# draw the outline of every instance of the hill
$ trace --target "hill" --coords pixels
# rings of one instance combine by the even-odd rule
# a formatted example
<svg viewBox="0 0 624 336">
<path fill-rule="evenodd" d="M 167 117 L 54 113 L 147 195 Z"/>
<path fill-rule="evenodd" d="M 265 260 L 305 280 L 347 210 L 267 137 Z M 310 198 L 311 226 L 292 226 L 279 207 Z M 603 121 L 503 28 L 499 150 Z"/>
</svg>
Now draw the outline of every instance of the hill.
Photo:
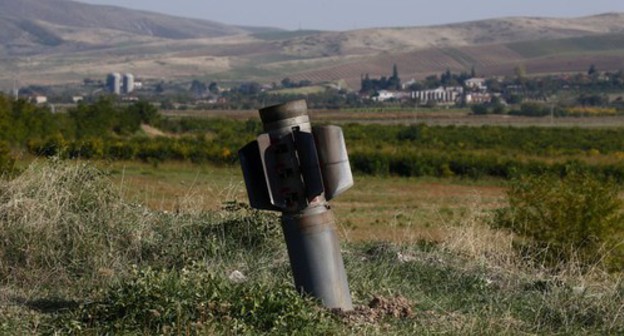
<svg viewBox="0 0 624 336">
<path fill-rule="evenodd" d="M 86 49 L 89 45 L 101 47 L 102 42 L 109 41 L 112 47 L 119 42 L 142 42 L 155 39 L 186 39 L 229 36 L 276 29 L 245 27 L 238 27 L 205 20 L 183 18 L 110 6 L 92 5 L 66 0 L 3 0 L 0 4 L 0 43 L 8 54 L 30 53 L 35 54 L 43 48 L 57 47 L 64 44 L 70 44 L 79 49 Z M 81 35 L 90 34 L 90 39 L 78 38 Z"/>
<path fill-rule="evenodd" d="M 507 75 L 519 66 L 526 68 L 528 74 L 585 71 L 592 63 L 602 70 L 618 70 L 624 67 L 624 14 L 612 13 L 587 17 L 566 19 L 515 17 L 424 27 L 365 29 L 341 32 L 323 31 L 285 31 L 276 29 L 232 26 L 209 21 L 181 18 L 108 6 L 96 6 L 64 0 L 5 0 L 0 3 L 0 66 L 0 89 L 10 87 L 15 76 L 24 84 L 48 84 L 80 81 L 87 77 L 100 78 L 110 71 L 133 72 L 144 78 L 207 78 L 211 80 L 235 80 L 278 81 L 286 77 L 296 80 L 330 81 L 343 80 L 356 89 L 362 74 L 368 73 L 372 76 L 389 75 L 393 64 L 397 63 L 402 79 L 420 78 L 449 69 L 453 71 L 467 71 L 474 67 L 481 75 Z"/>
<path fill-rule="evenodd" d="M 474 67 L 482 75 L 505 75 L 513 73 L 514 68 L 522 64 L 529 73 L 543 73 L 577 71 L 584 71 L 593 63 L 604 69 L 619 69 L 624 67 L 624 14 L 611 13 L 601 15 L 571 19 L 535 18 L 505 18 L 436 26 L 358 30 L 346 32 L 330 32 L 287 41 L 291 52 L 317 59 L 313 69 L 305 69 L 290 76 L 294 79 L 325 80 L 344 79 L 356 86 L 362 73 L 369 73 L 375 76 L 389 75 L 393 64 L 398 64 L 404 79 L 420 78 L 449 69 L 453 71 L 466 71 Z M 328 56 L 337 58 L 324 63 L 322 57 Z"/>
</svg>

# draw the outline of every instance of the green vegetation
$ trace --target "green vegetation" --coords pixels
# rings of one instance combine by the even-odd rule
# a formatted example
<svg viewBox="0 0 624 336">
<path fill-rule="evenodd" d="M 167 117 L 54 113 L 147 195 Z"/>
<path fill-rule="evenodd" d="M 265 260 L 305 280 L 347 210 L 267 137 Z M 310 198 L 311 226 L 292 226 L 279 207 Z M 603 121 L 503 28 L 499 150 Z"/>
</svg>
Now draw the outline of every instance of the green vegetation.
<svg viewBox="0 0 624 336">
<path fill-rule="evenodd" d="M 486 176 L 508 178 L 521 175 L 548 172 L 563 174 L 572 167 L 600 176 L 608 176 L 623 181 L 624 166 L 619 160 L 624 139 L 620 135 L 621 131 L 617 129 L 586 129 L 540 128 L 536 127 L 522 128 L 485 126 L 481 127 L 432 127 L 424 125 L 405 126 L 355 125 L 346 125 L 345 131 L 350 151 L 351 164 L 354 170 L 368 174 L 410 176 L 461 176 L 475 178 Z M 601 160 L 587 160 L 604 154 Z"/>
<path fill-rule="evenodd" d="M 377 176 L 372 187 L 386 184 L 383 176 L 500 177 L 512 180 L 506 210 L 491 211 L 502 206 L 499 201 L 459 205 L 455 208 L 428 209 L 415 200 L 406 206 L 428 215 L 425 226 L 443 233 L 428 239 L 403 239 L 396 242 L 349 242 L 342 247 L 356 310 L 350 313 L 326 311 L 310 298 L 301 296 L 294 289 L 277 214 L 255 211 L 231 198 L 237 191 L 212 192 L 214 204 L 223 201 L 221 209 L 208 211 L 192 194 L 170 201 L 169 210 L 150 208 L 132 186 L 123 185 L 126 171 L 97 169 L 73 158 L 145 161 L 155 166 L 164 161 L 233 164 L 236 150 L 262 132 L 259 121 L 161 117 L 149 103 L 118 105 L 108 100 L 81 106 L 60 115 L 21 101 L 0 99 L 0 163 L 4 171 L 14 166 L 10 154 L 24 151 L 54 158 L 35 161 L 18 174 L 0 179 L 0 332 L 4 334 L 304 334 L 497 334 L 615 334 L 624 332 L 622 271 L 622 206 L 617 183 L 624 181 L 621 129 L 567 129 L 551 128 L 390 126 L 349 124 L 343 126 L 355 172 Z M 358 210 L 379 211 L 385 206 L 372 199 L 346 199 L 345 228 L 356 224 Z M 388 231 L 391 224 L 404 238 L 412 227 L 406 214 L 378 215 L 378 230 Z M 137 182 L 154 186 L 154 178 Z M 146 123 L 160 135 L 148 134 Z M 199 179 L 185 176 L 186 184 Z"/>
<path fill-rule="evenodd" d="M 221 210 L 204 212 L 189 204 L 174 214 L 152 210 L 120 195 L 120 188 L 109 180 L 106 173 L 84 164 L 51 160 L 32 165 L 17 178 L 0 182 L 0 233 L 5 238 L 0 245 L 0 258 L 10 261 L 0 267 L 0 333 L 8 335 L 43 334 L 304 334 L 422 334 L 439 333 L 462 334 L 616 334 L 624 332 L 621 310 L 624 294 L 621 275 L 602 273 L 594 269 L 578 273 L 572 264 L 560 264 L 557 269 L 524 263 L 511 247 L 511 236 L 487 228 L 492 216 L 476 208 L 448 225 L 449 233 L 443 242 L 416 242 L 399 245 L 388 243 L 361 243 L 344 245 L 344 257 L 356 309 L 353 313 L 340 313 L 323 310 L 312 299 L 300 297 L 292 287 L 285 247 L 276 215 L 251 210 L 235 202 L 226 202 Z"/>
<path fill-rule="evenodd" d="M 586 267 L 594 267 L 600 264 L 619 270 L 624 269 L 624 222 L 622 201 L 619 197 L 620 187 L 611 181 L 600 181 L 586 174 L 573 171 L 564 177 L 545 175 L 523 177 L 513 182 L 508 192 L 509 208 L 500 211 L 497 225 L 509 228 L 529 241 L 521 243 L 522 251 L 533 259 L 540 259 L 552 265 L 571 262 L 577 262 Z"/>
<path fill-rule="evenodd" d="M 620 34 L 609 34 L 603 35 L 552 40 L 542 41 L 514 42 L 506 45 L 511 49 L 519 53 L 525 57 L 533 58 L 546 56 L 554 54 L 569 53 L 596 52 L 601 51 L 620 50 L 624 50 L 624 37 Z"/>
<path fill-rule="evenodd" d="M 321 93 L 327 89 L 323 86 L 305 86 L 307 87 L 287 88 L 275 91 L 272 91 L 271 94 L 282 95 L 303 95 L 316 94 Z"/>
<path fill-rule="evenodd" d="M 401 90 L 401 79 L 399 78 L 397 65 L 394 63 L 393 68 L 392 75 L 388 77 L 384 76 L 378 79 L 371 79 L 368 73 L 361 80 L 361 86 L 360 93 L 365 93 L 370 94 L 382 90 Z"/>
<path fill-rule="evenodd" d="M 8 146 L 4 142 L 0 142 L 0 174 L 2 173 L 11 171 L 13 167 L 14 161 L 10 154 Z"/>
<path fill-rule="evenodd" d="M 624 145 L 620 129 L 596 129 L 531 127 L 523 128 L 485 126 L 481 127 L 435 126 L 418 125 L 408 126 L 393 126 L 349 124 L 343 126 L 349 148 L 352 167 L 356 172 L 378 175 L 419 176 L 454 176 L 476 178 L 487 176 L 506 178 L 527 174 L 549 172 L 562 175 L 573 166 L 596 176 L 607 176 L 624 182 L 624 165 L 621 161 Z M 0 103 L 0 128 L 7 131 L 0 134 L 0 139 L 16 150 L 26 150 L 36 155 L 91 159 L 134 160 L 156 163 L 169 160 L 229 164 L 234 163 L 238 149 L 261 133 L 260 121 L 251 120 L 243 122 L 223 119 L 196 119 L 192 118 L 168 119 L 159 117 L 155 108 L 143 102 L 127 106 L 117 106 L 106 99 L 91 105 L 81 105 L 65 114 L 54 114 L 21 101 L 13 103 L 4 98 Z M 140 130 L 141 124 L 152 124 L 164 132 L 160 136 L 150 137 Z"/>
</svg>

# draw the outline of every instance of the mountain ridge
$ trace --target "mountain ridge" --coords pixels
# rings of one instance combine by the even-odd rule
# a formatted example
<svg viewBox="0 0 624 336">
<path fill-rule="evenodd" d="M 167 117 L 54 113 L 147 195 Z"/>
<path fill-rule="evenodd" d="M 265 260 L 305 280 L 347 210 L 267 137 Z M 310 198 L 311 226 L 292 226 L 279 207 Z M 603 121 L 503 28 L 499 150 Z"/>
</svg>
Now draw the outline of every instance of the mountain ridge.
<svg viewBox="0 0 624 336">
<path fill-rule="evenodd" d="M 288 31 L 272 28 L 233 26 L 205 20 L 182 18 L 112 6 L 91 5 L 67 0 L 0 0 L 0 33 L 0 88 L 7 86 L 17 74 L 27 83 L 60 83 L 81 80 L 86 77 L 100 77 L 111 71 L 134 72 L 145 78 L 206 77 L 217 80 L 245 80 L 278 81 L 286 77 L 316 81 L 344 80 L 356 87 L 360 74 L 369 73 L 373 76 L 387 75 L 393 64 L 397 64 L 405 76 L 419 78 L 445 70 L 464 71 L 473 67 L 486 75 L 509 74 L 517 66 L 522 65 L 540 72 L 577 71 L 593 64 L 605 69 L 624 69 L 624 13 L 606 13 L 578 18 L 563 18 L 507 17 L 442 25 L 363 29 L 346 31 Z M 566 61 L 557 63 L 557 56 Z"/>
<path fill-rule="evenodd" d="M 14 22 L 28 22 L 32 25 L 42 22 L 73 28 L 94 28 L 114 30 L 137 35 L 169 39 L 183 39 L 215 37 L 243 34 L 267 30 L 280 30 L 276 28 L 245 27 L 229 25 L 207 20 L 185 18 L 145 11 L 127 9 L 115 6 L 93 5 L 67 0 L 1 0 L 0 5 L 0 13 L 9 13 L 0 16 L 5 23 L 13 23 L 13 29 L 22 27 Z M 0 43 L 4 44 L 11 41 L 4 39 Z M 49 34 L 57 33 L 52 30 Z"/>
</svg>

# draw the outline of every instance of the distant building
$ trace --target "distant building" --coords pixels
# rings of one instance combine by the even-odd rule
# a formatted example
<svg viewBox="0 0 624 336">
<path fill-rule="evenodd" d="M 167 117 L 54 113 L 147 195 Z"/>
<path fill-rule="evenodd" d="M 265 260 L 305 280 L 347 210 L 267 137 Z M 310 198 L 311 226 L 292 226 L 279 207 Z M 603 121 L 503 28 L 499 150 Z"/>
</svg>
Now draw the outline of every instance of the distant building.
<svg viewBox="0 0 624 336">
<path fill-rule="evenodd" d="M 416 100 L 421 104 L 426 104 L 432 102 L 436 103 L 449 104 L 453 104 L 459 101 L 463 94 L 463 87 L 440 87 L 436 89 L 416 91 L 412 92 L 412 99 Z"/>
<path fill-rule="evenodd" d="M 126 73 L 123 78 L 123 83 L 124 93 L 127 94 L 128 94 L 133 92 L 135 88 L 135 84 L 134 77 L 132 74 L 128 73 Z"/>
<path fill-rule="evenodd" d="M 391 99 L 398 100 L 403 100 L 408 99 L 410 98 L 410 94 L 405 92 L 395 91 L 384 90 L 380 90 L 376 93 L 378 94 L 372 98 L 375 101 L 381 102 L 391 100 Z"/>
<path fill-rule="evenodd" d="M 375 100 L 381 102 L 386 101 L 392 99 L 396 99 L 397 92 L 389 91 L 385 90 L 381 90 L 377 92 L 377 96 L 373 98 Z"/>
<path fill-rule="evenodd" d="M 108 75 L 106 85 L 109 92 L 119 95 L 121 92 L 121 75 L 118 73 L 112 73 Z"/>
<path fill-rule="evenodd" d="M 15 100 L 16 102 L 19 98 L 19 95 L 20 91 L 19 87 L 17 83 L 17 80 L 14 80 L 13 84 L 13 88 L 11 92 L 11 93 Z"/>
<path fill-rule="evenodd" d="M 78 103 L 84 101 L 84 97 L 82 96 L 73 96 L 72 98 L 72 102 L 74 103 Z"/>
<path fill-rule="evenodd" d="M 35 104 L 45 104 L 48 102 L 48 98 L 45 96 L 40 95 L 36 95 L 31 97 L 31 101 Z"/>
<path fill-rule="evenodd" d="M 139 98 L 134 96 L 125 96 L 127 97 L 122 97 L 122 101 L 129 102 L 135 102 L 139 101 Z"/>
<path fill-rule="evenodd" d="M 486 91 L 487 89 L 486 83 L 486 79 L 482 78 L 469 78 L 471 79 L 467 79 L 464 83 L 467 88 L 469 88 L 481 91 Z"/>
<path fill-rule="evenodd" d="M 468 104 L 476 104 L 489 103 L 491 102 L 493 97 L 492 94 L 488 93 L 468 93 L 465 98 L 465 102 Z"/>
</svg>

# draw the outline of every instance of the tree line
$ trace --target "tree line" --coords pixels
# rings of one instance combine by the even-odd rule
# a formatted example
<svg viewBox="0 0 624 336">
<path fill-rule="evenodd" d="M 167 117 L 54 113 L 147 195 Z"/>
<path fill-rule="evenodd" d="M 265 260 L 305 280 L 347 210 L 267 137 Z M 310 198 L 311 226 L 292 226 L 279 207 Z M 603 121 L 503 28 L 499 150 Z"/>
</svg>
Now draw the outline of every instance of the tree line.
<svg viewBox="0 0 624 336">
<path fill-rule="evenodd" d="M 624 182 L 624 164 L 620 163 L 624 155 L 624 139 L 621 135 L 622 129 L 541 128 L 537 127 L 516 128 L 512 127 L 486 126 L 479 127 L 414 125 L 410 126 L 349 124 L 343 126 L 349 150 L 353 170 L 358 173 L 378 175 L 420 176 L 459 176 L 474 178 L 489 176 L 508 178 L 521 174 L 548 172 L 563 174 L 572 166 L 598 175 L 609 176 Z M 263 132 L 259 120 L 238 121 L 225 119 L 163 118 L 151 104 L 143 102 L 122 106 L 105 99 L 92 104 L 83 104 L 65 113 L 55 114 L 46 109 L 21 101 L 16 102 L 0 96 L 0 154 L 5 167 L 10 164 L 9 152 L 22 150 L 35 155 L 93 159 L 138 160 L 155 163 L 167 160 L 176 160 L 222 164 L 236 164 L 237 150 Z M 141 130 L 141 124 L 150 124 L 165 132 L 166 136 L 149 136 Z"/>
</svg>

